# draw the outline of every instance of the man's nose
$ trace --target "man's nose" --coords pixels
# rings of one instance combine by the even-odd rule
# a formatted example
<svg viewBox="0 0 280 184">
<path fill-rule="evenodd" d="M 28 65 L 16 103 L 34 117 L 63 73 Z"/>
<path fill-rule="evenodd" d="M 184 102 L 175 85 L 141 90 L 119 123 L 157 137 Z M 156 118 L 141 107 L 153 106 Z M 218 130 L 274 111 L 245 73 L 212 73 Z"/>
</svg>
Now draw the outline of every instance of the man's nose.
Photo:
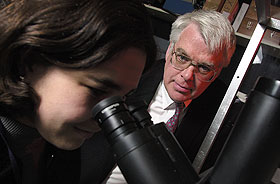
<svg viewBox="0 0 280 184">
<path fill-rule="evenodd" d="M 185 81 L 191 81 L 189 80 L 193 81 L 195 77 L 195 70 L 196 70 L 195 66 L 191 65 L 190 66 L 182 71 L 181 74 Z"/>
</svg>

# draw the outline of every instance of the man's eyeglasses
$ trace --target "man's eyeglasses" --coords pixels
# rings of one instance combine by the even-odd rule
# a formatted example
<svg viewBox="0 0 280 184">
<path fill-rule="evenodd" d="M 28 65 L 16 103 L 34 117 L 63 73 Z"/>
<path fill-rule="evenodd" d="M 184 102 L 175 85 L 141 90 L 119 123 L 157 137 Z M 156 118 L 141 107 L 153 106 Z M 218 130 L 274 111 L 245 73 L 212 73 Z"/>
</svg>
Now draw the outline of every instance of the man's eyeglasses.
<svg viewBox="0 0 280 184">
<path fill-rule="evenodd" d="M 175 59 L 173 63 L 172 58 L 172 56 L 170 61 L 172 66 L 176 69 L 182 71 L 186 69 L 191 65 L 193 65 L 196 69 L 196 77 L 200 80 L 204 82 L 211 82 L 214 78 L 216 74 L 216 72 L 213 67 L 203 64 L 192 61 L 189 57 L 183 54 L 173 51 L 171 56 L 175 55 Z"/>
</svg>

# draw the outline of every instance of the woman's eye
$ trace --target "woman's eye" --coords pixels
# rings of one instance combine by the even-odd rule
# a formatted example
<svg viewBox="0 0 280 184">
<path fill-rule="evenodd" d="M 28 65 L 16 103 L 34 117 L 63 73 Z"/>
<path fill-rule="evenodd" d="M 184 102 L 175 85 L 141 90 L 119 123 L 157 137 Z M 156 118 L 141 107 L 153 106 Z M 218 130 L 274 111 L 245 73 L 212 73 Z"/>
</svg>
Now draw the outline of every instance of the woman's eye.
<svg viewBox="0 0 280 184">
<path fill-rule="evenodd" d="M 137 89 L 133 89 L 129 91 L 129 92 L 124 95 L 125 98 L 130 96 L 134 94 L 136 90 Z"/>
<path fill-rule="evenodd" d="M 102 89 L 96 88 L 89 86 L 85 86 L 90 89 L 90 92 L 93 96 L 98 97 L 103 96 L 107 94 L 107 91 Z"/>
</svg>

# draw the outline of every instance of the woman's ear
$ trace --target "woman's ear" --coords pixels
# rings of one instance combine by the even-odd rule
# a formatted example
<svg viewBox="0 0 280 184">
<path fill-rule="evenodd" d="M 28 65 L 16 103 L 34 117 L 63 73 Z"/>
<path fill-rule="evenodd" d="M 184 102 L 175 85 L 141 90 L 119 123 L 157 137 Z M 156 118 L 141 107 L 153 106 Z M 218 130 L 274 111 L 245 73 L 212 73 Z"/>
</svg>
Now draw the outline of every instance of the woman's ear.
<svg viewBox="0 0 280 184">
<path fill-rule="evenodd" d="M 18 73 L 17 74 L 20 80 L 23 81 L 26 74 L 26 70 L 27 70 L 25 65 L 23 64 L 25 63 L 20 62 L 18 63 L 17 64 L 17 71 Z"/>
<path fill-rule="evenodd" d="M 36 72 L 36 76 L 37 75 L 41 73 L 37 71 L 40 70 L 43 68 L 46 68 L 51 65 L 50 64 L 46 62 L 42 55 L 36 52 L 29 51 L 27 52 L 26 52 L 23 58 L 19 63 L 18 66 L 19 77 L 21 78 L 23 77 L 25 81 L 25 82 L 29 82 L 30 80 L 34 80 L 33 76 Z"/>
<path fill-rule="evenodd" d="M 36 56 L 35 58 L 33 53 L 32 55 L 33 52 L 29 50 L 22 50 L 19 55 L 20 56 L 18 61 L 17 64 L 17 68 L 18 74 L 21 80 L 22 79 L 26 77 L 24 76 L 26 76 L 28 72 L 29 73 L 32 69 L 31 65 L 32 61 L 36 59 Z"/>
</svg>

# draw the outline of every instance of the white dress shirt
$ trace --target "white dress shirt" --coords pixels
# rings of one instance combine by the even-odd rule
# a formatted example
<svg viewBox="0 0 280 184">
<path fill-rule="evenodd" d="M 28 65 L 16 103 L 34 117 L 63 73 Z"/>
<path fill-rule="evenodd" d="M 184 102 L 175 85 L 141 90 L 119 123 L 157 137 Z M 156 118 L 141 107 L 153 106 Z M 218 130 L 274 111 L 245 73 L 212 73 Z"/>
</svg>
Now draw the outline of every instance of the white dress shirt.
<svg viewBox="0 0 280 184">
<path fill-rule="evenodd" d="M 170 98 L 166 89 L 163 83 L 164 82 L 161 82 L 158 87 L 156 92 L 148 108 L 148 112 L 149 112 L 152 118 L 153 123 L 156 124 L 162 122 L 167 122 L 171 116 L 172 117 L 174 115 L 176 106 L 175 102 Z M 127 184 L 127 183 L 118 166 L 117 165 L 108 179 L 106 184 Z M 185 107 L 182 112 L 180 116 L 181 117 L 183 117 L 183 114 L 186 113 L 186 107 Z M 192 100 L 188 100 L 190 101 L 184 102 L 187 107 L 191 101 Z"/>
</svg>

